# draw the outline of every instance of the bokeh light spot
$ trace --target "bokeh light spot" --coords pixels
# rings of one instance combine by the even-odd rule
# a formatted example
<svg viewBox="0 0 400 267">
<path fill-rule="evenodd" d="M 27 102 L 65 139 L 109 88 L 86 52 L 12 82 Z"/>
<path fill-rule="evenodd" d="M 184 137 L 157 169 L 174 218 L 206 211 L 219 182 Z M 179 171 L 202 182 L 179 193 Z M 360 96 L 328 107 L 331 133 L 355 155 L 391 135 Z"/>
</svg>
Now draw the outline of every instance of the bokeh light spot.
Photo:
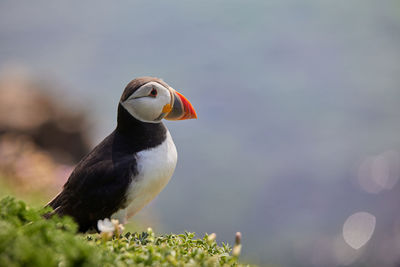
<svg viewBox="0 0 400 267">
<path fill-rule="evenodd" d="M 355 249 L 359 249 L 367 243 L 371 237 L 375 229 L 376 221 L 376 217 L 368 212 L 357 212 L 348 217 L 343 226 L 343 235 L 344 239 L 348 245 Z"/>
<path fill-rule="evenodd" d="M 372 193 L 376 194 L 380 192 L 385 189 L 388 190 L 392 189 L 397 182 L 400 176 L 400 156 L 398 152 L 394 151 L 387 151 L 383 153 L 373 157 L 369 157 L 364 160 L 360 165 L 358 172 L 358 182 L 361 188 L 368 193 Z"/>
</svg>

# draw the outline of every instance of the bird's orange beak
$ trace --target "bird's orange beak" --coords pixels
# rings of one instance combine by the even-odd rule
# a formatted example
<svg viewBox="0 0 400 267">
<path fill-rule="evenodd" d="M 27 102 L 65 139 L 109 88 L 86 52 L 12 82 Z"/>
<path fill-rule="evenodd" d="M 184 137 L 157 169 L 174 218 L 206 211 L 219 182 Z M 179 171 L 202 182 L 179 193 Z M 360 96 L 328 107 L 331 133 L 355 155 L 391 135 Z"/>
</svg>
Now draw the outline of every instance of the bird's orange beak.
<svg viewBox="0 0 400 267">
<path fill-rule="evenodd" d="M 171 104 L 164 105 L 163 112 L 168 113 L 164 118 L 168 120 L 180 120 L 193 119 L 197 119 L 197 115 L 192 105 L 187 99 L 187 98 L 175 90 L 171 88 L 170 90 L 172 99 Z"/>
</svg>

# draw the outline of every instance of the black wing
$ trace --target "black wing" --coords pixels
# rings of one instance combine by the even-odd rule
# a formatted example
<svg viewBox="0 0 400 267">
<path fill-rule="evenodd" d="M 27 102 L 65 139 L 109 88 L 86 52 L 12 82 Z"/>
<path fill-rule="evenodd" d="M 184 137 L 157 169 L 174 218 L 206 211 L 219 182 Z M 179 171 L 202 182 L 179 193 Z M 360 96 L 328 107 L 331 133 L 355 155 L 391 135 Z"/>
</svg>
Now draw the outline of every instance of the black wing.
<svg viewBox="0 0 400 267">
<path fill-rule="evenodd" d="M 124 207 L 126 199 L 126 191 L 130 184 L 132 179 L 136 174 L 136 160 L 134 154 L 121 152 L 117 136 L 114 132 L 102 142 L 79 163 L 64 186 L 63 191 L 52 200 L 48 205 L 53 208 L 55 213 L 61 216 L 66 215 L 72 216 L 79 225 L 79 231 L 83 232 L 93 227 L 96 228 L 97 221 L 111 216 L 115 212 Z"/>
</svg>

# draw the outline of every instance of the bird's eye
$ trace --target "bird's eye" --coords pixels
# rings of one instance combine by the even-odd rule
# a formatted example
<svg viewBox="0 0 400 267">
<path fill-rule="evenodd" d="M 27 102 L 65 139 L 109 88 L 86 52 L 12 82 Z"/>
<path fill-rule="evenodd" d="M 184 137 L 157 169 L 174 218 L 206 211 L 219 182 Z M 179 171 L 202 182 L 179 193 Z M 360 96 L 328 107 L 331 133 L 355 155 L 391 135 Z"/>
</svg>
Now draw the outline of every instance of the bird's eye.
<svg viewBox="0 0 400 267">
<path fill-rule="evenodd" d="M 157 90 L 153 88 L 150 93 L 150 96 L 154 96 L 153 97 L 157 96 Z"/>
</svg>

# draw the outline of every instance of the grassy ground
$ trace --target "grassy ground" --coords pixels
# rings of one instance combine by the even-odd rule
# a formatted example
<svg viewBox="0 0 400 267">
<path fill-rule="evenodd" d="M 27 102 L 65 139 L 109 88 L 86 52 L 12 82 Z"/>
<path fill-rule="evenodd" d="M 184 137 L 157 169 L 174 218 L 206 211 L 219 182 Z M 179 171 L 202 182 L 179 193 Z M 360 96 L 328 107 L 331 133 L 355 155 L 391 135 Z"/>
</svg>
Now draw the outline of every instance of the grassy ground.
<svg viewBox="0 0 400 267">
<path fill-rule="evenodd" d="M 71 218 L 66 217 L 62 218 L 54 217 L 48 220 L 43 219 L 41 215 L 46 211 L 29 208 L 23 201 L 17 201 L 13 198 L 7 197 L 0 201 L 0 266 L 129 266 L 245 266 L 237 262 L 240 251 L 240 244 L 236 244 L 233 250 L 227 245 L 218 246 L 215 240 L 215 235 L 206 235 L 201 239 L 196 239 L 193 233 L 173 234 L 156 236 L 151 229 L 141 233 L 125 233 L 119 232 L 118 223 L 111 233 L 106 231 L 99 234 L 93 234 L 85 235 L 76 233 L 77 226 Z"/>
</svg>

